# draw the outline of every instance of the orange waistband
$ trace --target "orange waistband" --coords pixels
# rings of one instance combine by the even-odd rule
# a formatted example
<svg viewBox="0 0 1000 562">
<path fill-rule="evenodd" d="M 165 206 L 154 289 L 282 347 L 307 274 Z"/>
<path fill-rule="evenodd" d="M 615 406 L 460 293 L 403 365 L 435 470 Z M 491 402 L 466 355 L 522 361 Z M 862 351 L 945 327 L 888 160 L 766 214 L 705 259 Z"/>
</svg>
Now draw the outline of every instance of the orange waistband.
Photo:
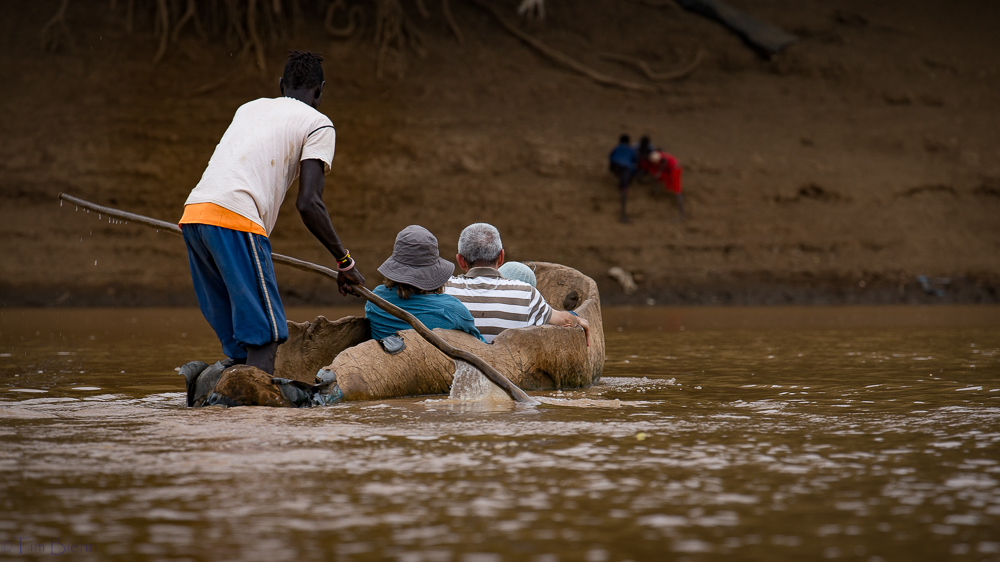
<svg viewBox="0 0 1000 562">
<path fill-rule="evenodd" d="M 178 224 L 203 224 L 216 226 L 233 230 L 267 236 L 266 231 L 259 225 L 247 218 L 213 203 L 198 203 L 185 206 L 183 215 Z"/>
</svg>

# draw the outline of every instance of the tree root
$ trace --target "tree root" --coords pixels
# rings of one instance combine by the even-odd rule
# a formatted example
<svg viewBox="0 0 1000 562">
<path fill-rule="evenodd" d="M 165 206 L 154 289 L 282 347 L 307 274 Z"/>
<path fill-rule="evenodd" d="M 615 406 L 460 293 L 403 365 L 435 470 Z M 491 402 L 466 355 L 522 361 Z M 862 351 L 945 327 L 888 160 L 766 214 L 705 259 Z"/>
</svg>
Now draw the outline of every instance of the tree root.
<svg viewBox="0 0 1000 562">
<path fill-rule="evenodd" d="M 423 35 L 408 18 L 403 10 L 399 0 L 376 0 L 376 18 L 375 41 L 378 48 L 378 55 L 376 67 L 376 76 L 382 79 L 387 63 L 392 62 L 396 68 L 397 78 L 402 78 L 403 67 L 402 51 L 407 47 L 413 50 L 422 58 L 426 56 L 426 52 Z"/>
<path fill-rule="evenodd" d="M 424 0 L 416 0 L 416 4 L 419 12 L 424 19 L 430 19 L 430 13 L 424 3 Z"/>
<path fill-rule="evenodd" d="M 577 72 L 600 84 L 635 91 L 654 93 L 659 92 L 659 88 L 651 85 L 628 81 L 618 79 L 595 70 L 556 50 L 546 45 L 537 39 L 519 29 L 507 20 L 496 7 L 482 0 L 471 0 L 479 7 L 492 14 L 502 26 L 519 39 L 552 60 Z"/>
<path fill-rule="evenodd" d="M 133 31 L 134 7 L 134 0 L 127 0 L 126 7 L 126 20 L 125 25 L 127 34 L 131 35 Z"/>
<path fill-rule="evenodd" d="M 120 4 L 125 4 L 125 32 L 131 35 L 137 18 L 144 19 L 152 12 L 154 26 L 153 34 L 158 44 L 152 62 L 156 66 L 165 58 L 171 43 L 177 43 L 182 33 L 193 25 L 198 36 L 203 39 L 221 35 L 231 49 L 243 57 L 251 55 L 261 73 L 267 72 L 265 47 L 287 39 L 287 26 L 295 26 L 299 16 L 300 0 L 144 0 L 137 5 L 137 0 L 109 0 L 113 13 Z M 405 51 L 412 51 L 422 58 L 428 56 L 424 36 L 405 11 L 400 0 L 370 0 L 361 3 L 342 0 L 327 0 L 325 9 L 318 7 L 324 15 L 323 24 L 329 36 L 345 38 L 358 35 L 365 25 L 367 11 L 363 5 L 373 5 L 375 16 L 374 34 L 377 51 L 376 75 L 380 78 L 393 66 L 396 74 L 402 78 Z M 633 82 L 602 73 L 545 44 L 517 27 L 507 19 L 505 11 L 486 0 L 472 0 L 478 7 L 492 15 L 507 31 L 545 57 L 597 83 L 633 91 L 658 92 L 656 85 Z M 75 43 L 66 21 L 66 14 L 70 0 L 61 0 L 59 9 L 40 31 L 43 50 L 54 51 Z M 464 35 L 451 9 L 450 0 L 441 0 L 442 14 L 459 44 L 465 44 Z M 544 0 L 524 0 L 520 3 L 522 15 L 544 17 Z M 414 0 L 416 9 L 424 19 L 431 17 L 426 0 Z M 334 22 L 342 11 L 346 14 L 346 23 L 340 26 Z M 194 91 L 194 95 L 218 87 L 213 83 Z M 658 2 L 664 0 L 643 0 L 647 2 Z"/>
<path fill-rule="evenodd" d="M 637 68 L 645 74 L 648 79 L 655 81 L 664 81 L 682 79 L 687 77 L 695 71 L 700 65 L 704 58 L 704 50 L 699 48 L 691 62 L 682 67 L 672 71 L 664 73 L 655 73 L 646 62 L 636 58 L 618 54 L 610 53 L 603 53 L 599 55 L 600 58 L 629 64 Z"/>
<path fill-rule="evenodd" d="M 264 56 L 263 46 L 256 28 L 256 8 L 257 0 L 248 0 L 247 21 L 247 30 L 251 44 L 255 53 L 258 68 L 262 74 L 266 73 L 266 60 Z"/>
<path fill-rule="evenodd" d="M 195 97 L 212 91 L 228 82 L 240 72 L 245 62 L 245 58 L 242 53 L 235 68 L 230 72 L 219 78 L 192 91 L 187 94 L 188 97 Z"/>
<path fill-rule="evenodd" d="M 356 5 L 349 8 L 344 4 L 344 0 L 336 0 L 328 6 L 325 14 L 324 23 L 324 27 L 328 34 L 337 38 L 348 38 L 354 35 L 364 23 L 364 12 L 362 8 Z M 335 14 L 340 9 L 347 11 L 347 16 L 348 22 L 346 26 L 339 28 L 335 26 L 333 22 Z"/>
<path fill-rule="evenodd" d="M 161 61 L 166 52 L 168 42 L 170 35 L 169 10 L 166 0 L 157 0 L 158 17 L 161 35 L 160 36 L 160 44 L 157 52 L 152 62 L 155 66 Z"/>
<path fill-rule="evenodd" d="M 517 10 L 517 15 L 528 19 L 543 20 L 545 19 L 545 7 L 544 0 L 523 0 Z"/>
<path fill-rule="evenodd" d="M 179 42 L 181 34 L 193 27 L 201 40 L 221 36 L 232 51 L 239 50 L 241 56 L 252 55 L 258 69 L 263 73 L 267 72 L 266 47 L 285 42 L 299 19 L 301 0 L 109 0 L 112 14 L 123 4 L 125 33 L 131 35 L 137 22 L 151 17 L 153 24 L 152 34 L 157 43 L 152 62 L 153 66 L 161 63 L 170 49 L 170 44 Z M 70 0 L 61 0 L 55 14 L 40 30 L 42 50 L 53 51 L 76 45 L 66 20 Z M 344 0 L 337 0 L 328 10 L 325 26 L 330 33 L 348 35 L 355 33 L 364 20 L 364 11 L 361 6 L 351 6 L 349 10 Z M 403 40 L 423 55 L 422 38 L 408 21 L 403 21 Z M 332 25 L 333 14 L 339 6 L 347 11 L 349 23 L 347 29 L 338 29 Z M 398 4 L 400 0 L 374 0 L 376 4 L 390 1 Z"/>
<path fill-rule="evenodd" d="M 683 11 L 681 7 L 677 4 L 675 0 L 631 0 L 634 2 L 642 4 L 649 7 L 658 8 L 664 7 L 676 11 Z"/>
<path fill-rule="evenodd" d="M 205 33 L 198 18 L 196 8 L 196 0 L 188 0 L 186 10 L 175 26 L 172 36 L 172 42 L 176 43 L 178 40 L 180 32 L 189 21 L 192 21 L 195 27 L 196 33 L 203 39 L 205 39 Z"/>
<path fill-rule="evenodd" d="M 450 10 L 449 0 L 442 0 L 442 9 L 445 18 L 455 36 L 457 41 L 460 45 L 464 44 L 464 37 L 459 27 Z"/>
<path fill-rule="evenodd" d="M 224 0 L 224 4 L 226 11 L 225 21 L 227 22 L 225 32 L 227 40 L 231 40 L 234 35 L 238 44 L 242 46 L 243 50 L 249 48 L 249 40 L 243 27 L 240 23 L 241 17 L 237 4 L 237 0 Z"/>
<path fill-rule="evenodd" d="M 65 17 L 66 11 L 70 0 L 62 0 L 61 4 L 55 15 L 46 24 L 42 29 L 40 36 L 43 51 L 53 52 L 57 51 L 64 43 L 71 48 L 75 46 L 75 42 L 66 22 Z"/>
</svg>

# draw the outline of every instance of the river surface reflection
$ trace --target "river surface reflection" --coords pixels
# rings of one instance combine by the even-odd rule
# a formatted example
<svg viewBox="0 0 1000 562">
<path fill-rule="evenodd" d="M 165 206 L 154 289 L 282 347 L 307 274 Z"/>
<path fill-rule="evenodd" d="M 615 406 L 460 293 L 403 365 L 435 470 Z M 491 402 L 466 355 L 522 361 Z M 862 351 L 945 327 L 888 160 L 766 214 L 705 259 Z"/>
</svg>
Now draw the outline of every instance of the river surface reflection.
<svg viewBox="0 0 1000 562">
<path fill-rule="evenodd" d="M 996 307 L 871 308 L 697 309 L 607 309 L 608 358 L 602 382 L 587 390 L 543 393 L 543 406 L 482 411 L 430 397 L 344 404 L 309 410 L 250 408 L 185 409 L 183 387 L 173 368 L 189 359 L 217 359 L 218 345 L 195 309 L 5 310 L 0 315 L 0 559 L 29 559 L 63 553 L 81 560 L 252 560 L 307 559 L 489 562 L 580 560 L 1000 560 L 1000 310 Z M 291 309 L 289 318 L 310 320 L 318 311 Z"/>
</svg>

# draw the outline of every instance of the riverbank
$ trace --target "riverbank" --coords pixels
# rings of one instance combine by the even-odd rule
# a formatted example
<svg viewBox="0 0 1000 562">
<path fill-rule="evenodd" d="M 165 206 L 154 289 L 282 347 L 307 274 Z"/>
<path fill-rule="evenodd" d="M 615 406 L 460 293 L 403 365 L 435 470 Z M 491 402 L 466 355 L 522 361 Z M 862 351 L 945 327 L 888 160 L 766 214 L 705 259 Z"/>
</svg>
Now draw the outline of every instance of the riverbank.
<svg viewBox="0 0 1000 562">
<path fill-rule="evenodd" d="M 547 22 L 526 26 L 538 38 L 604 72 L 636 80 L 629 70 L 599 57 L 605 51 L 624 53 L 650 61 L 657 70 L 673 69 L 704 49 L 705 60 L 686 81 L 665 83 L 658 94 L 604 88 L 538 57 L 470 3 L 453 7 L 468 39 L 461 48 L 436 18 L 426 22 L 427 58 L 408 56 L 403 78 L 374 78 L 375 52 L 369 41 L 332 41 L 315 28 L 304 27 L 294 45 L 324 52 L 328 84 L 322 108 L 338 126 L 338 150 L 325 198 L 339 232 L 373 285 L 397 231 L 409 224 L 423 224 L 438 236 L 444 257 L 453 256 L 460 229 L 473 221 L 490 221 L 501 229 L 509 259 L 554 261 L 577 268 L 597 280 L 606 304 L 783 304 L 998 303 L 1000 295 L 1000 72 L 996 58 L 1000 41 L 991 24 L 1000 8 L 989 3 L 955 6 L 929 1 L 911 3 L 809 2 L 745 0 L 738 7 L 797 34 L 801 39 L 775 61 L 760 60 L 726 29 L 692 14 L 611 1 L 552 7 Z M 77 48 L 49 55 L 38 48 L 38 32 L 58 6 L 55 0 L 12 7 L 0 26 L 0 66 L 12 79 L 0 85 L 0 105 L 6 116 L 0 141 L 0 299 L 4 306 L 122 306 L 194 304 L 184 248 L 177 238 L 58 206 L 59 191 L 162 219 L 175 220 L 237 106 L 258 96 L 274 96 L 282 49 L 273 48 L 266 77 L 236 60 L 223 45 L 183 34 L 158 67 L 151 64 L 157 46 L 147 29 L 126 35 L 119 14 L 73 2 L 68 17 Z M 605 156 L 619 133 L 648 134 L 683 164 L 689 220 L 677 223 L 673 199 L 640 183 L 630 193 L 631 224 L 617 223 L 617 192 L 605 166 Z M 275 251 L 330 266 L 329 258 L 300 222 L 288 197 L 271 240 Z M 305 273 L 277 271 L 286 305 L 344 303 L 330 283 Z M 634 273 L 640 290 L 629 297 L 605 274 L 614 265 Z"/>
<path fill-rule="evenodd" d="M 892 280 L 868 277 L 857 281 L 838 279 L 804 279 L 799 282 L 770 281 L 749 277 L 745 283 L 720 284 L 692 284 L 671 288 L 645 287 L 631 295 L 625 294 L 613 279 L 596 277 L 601 292 L 602 304 L 606 306 L 772 306 L 917 305 L 996 304 L 1000 301 L 997 282 L 966 277 L 946 280 L 933 278 L 926 284 L 917 279 Z M 169 291 L 126 284 L 109 283 L 99 288 L 74 287 L 70 288 L 44 286 L 30 289 L 0 285 L 0 308 L 32 307 L 50 308 L 55 307 L 188 307 L 197 305 L 192 287 Z M 350 298 L 341 297 L 334 286 L 314 286 L 309 290 L 300 290 L 278 273 L 283 303 L 288 307 L 350 305 Z"/>
</svg>

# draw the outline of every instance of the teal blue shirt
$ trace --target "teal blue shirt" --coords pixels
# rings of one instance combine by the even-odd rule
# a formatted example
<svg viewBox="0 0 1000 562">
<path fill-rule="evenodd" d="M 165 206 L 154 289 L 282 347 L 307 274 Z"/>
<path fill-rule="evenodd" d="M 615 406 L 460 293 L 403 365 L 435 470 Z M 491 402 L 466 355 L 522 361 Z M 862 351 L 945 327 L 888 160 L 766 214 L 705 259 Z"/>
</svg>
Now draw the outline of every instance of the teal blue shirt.
<svg viewBox="0 0 1000 562">
<path fill-rule="evenodd" d="M 446 294 L 416 294 L 407 299 L 400 298 L 396 290 L 387 288 L 382 284 L 373 290 L 376 295 L 416 316 L 422 323 L 430 329 L 440 328 L 464 331 L 485 342 L 477 328 L 470 312 L 457 298 Z M 382 339 L 402 330 L 410 329 L 409 325 L 385 312 L 370 302 L 365 304 L 365 315 L 370 321 L 372 339 Z"/>
</svg>

